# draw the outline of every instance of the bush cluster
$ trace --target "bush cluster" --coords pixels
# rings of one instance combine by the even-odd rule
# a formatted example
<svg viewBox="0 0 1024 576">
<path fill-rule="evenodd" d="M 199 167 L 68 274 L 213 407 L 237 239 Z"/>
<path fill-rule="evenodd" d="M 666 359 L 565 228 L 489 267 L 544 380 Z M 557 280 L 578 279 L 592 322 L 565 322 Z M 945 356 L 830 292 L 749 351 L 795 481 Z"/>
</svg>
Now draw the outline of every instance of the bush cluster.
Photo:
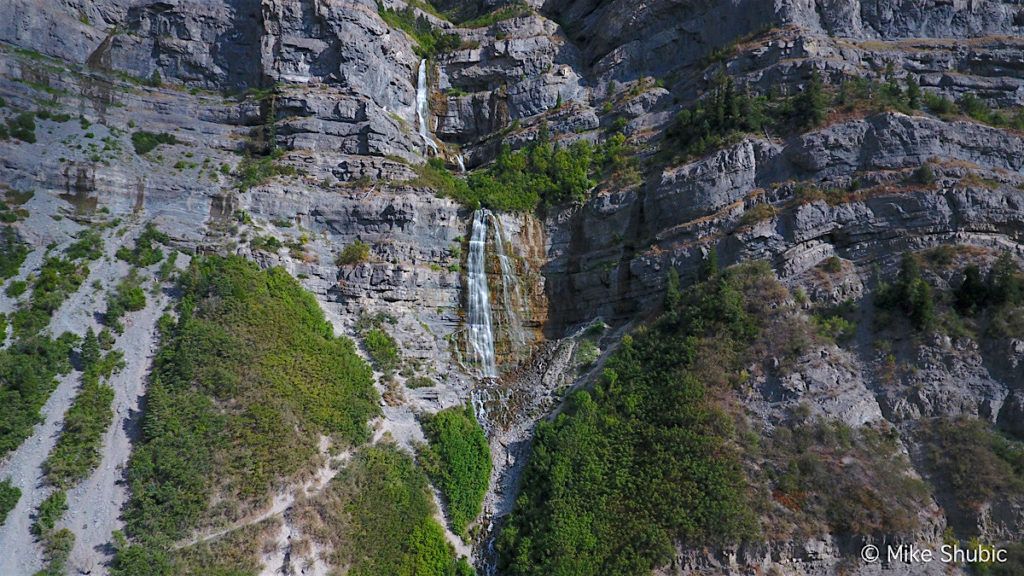
<svg viewBox="0 0 1024 576">
<path fill-rule="evenodd" d="M 168 235 L 160 231 L 152 222 L 146 224 L 143 231 L 136 239 L 133 248 L 122 246 L 116 252 L 116 257 L 138 267 L 147 267 L 160 262 L 163 258 L 163 253 L 158 244 L 168 244 L 170 239 Z"/>
<path fill-rule="evenodd" d="M 131 139 L 135 150 L 138 155 L 144 155 L 151 151 L 161 144 L 173 145 L 178 143 L 177 139 L 173 134 L 165 133 L 156 133 L 145 131 L 137 131 L 132 134 Z"/>
<path fill-rule="evenodd" d="M 449 519 L 453 532 L 467 537 L 466 529 L 481 512 L 483 499 L 489 484 L 491 469 L 490 451 L 485 432 L 479 424 L 471 405 L 451 408 L 423 418 L 422 423 L 423 430 L 429 443 L 419 450 L 420 462 L 426 472 L 440 490 L 447 504 Z"/>
</svg>

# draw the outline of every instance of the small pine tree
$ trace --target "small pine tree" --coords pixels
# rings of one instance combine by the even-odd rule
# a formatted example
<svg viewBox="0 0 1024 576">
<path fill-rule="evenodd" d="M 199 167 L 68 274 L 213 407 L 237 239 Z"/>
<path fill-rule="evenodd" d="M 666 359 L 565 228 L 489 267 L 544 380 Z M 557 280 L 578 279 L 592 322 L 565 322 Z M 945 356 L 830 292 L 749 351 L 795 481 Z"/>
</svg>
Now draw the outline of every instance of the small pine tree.
<svg viewBox="0 0 1024 576">
<path fill-rule="evenodd" d="M 988 280 L 988 288 L 993 304 L 1000 305 L 1005 303 L 1016 305 L 1024 301 L 1024 280 L 1016 263 L 1008 252 L 1003 252 L 997 259 L 989 273 Z"/>
<path fill-rule="evenodd" d="M 956 290 L 954 294 L 956 308 L 963 314 L 972 315 L 979 309 L 983 307 L 987 298 L 987 287 L 982 279 L 980 270 L 976 265 L 970 265 L 964 271 L 964 278 L 961 284 Z"/>
<path fill-rule="evenodd" d="M 682 298 L 680 283 L 680 278 L 678 272 L 675 267 L 671 267 L 668 271 L 666 285 L 666 293 L 664 303 L 665 311 L 672 311 L 676 309 Z"/>
<path fill-rule="evenodd" d="M 719 260 L 717 254 L 717 250 L 712 247 L 709 251 L 702 263 L 701 274 L 701 279 L 704 280 L 711 278 L 719 274 L 720 270 Z"/>
<path fill-rule="evenodd" d="M 920 110 L 922 102 L 921 98 L 922 98 L 920 86 L 916 78 L 912 76 L 908 78 L 906 91 L 907 103 L 911 110 Z"/>
<path fill-rule="evenodd" d="M 151 75 L 148 81 L 148 84 L 153 87 L 162 87 L 162 77 L 159 70 L 154 70 Z"/>
<path fill-rule="evenodd" d="M 100 358 L 100 346 L 99 341 L 92 327 L 89 327 L 83 341 L 81 348 L 81 358 L 84 368 L 87 370 L 98 362 Z"/>
<path fill-rule="evenodd" d="M 819 126 L 826 120 L 828 111 L 828 95 L 825 91 L 823 80 L 818 72 L 814 71 L 804 91 L 795 99 L 794 110 L 798 124 L 802 128 L 807 129 Z"/>
</svg>

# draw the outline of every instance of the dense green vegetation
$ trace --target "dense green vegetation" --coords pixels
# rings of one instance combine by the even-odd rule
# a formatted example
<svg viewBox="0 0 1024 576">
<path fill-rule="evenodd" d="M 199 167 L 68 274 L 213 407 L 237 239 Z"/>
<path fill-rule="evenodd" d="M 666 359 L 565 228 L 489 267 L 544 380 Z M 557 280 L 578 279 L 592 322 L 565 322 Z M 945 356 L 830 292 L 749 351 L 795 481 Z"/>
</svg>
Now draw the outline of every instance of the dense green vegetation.
<svg viewBox="0 0 1024 576">
<path fill-rule="evenodd" d="M 313 467 L 320 434 L 330 435 L 343 444 L 360 442 L 368 438 L 367 419 L 379 411 L 369 368 L 357 355 L 350 339 L 336 338 L 313 297 L 281 268 L 262 270 L 242 258 L 197 258 L 178 280 L 182 294 L 178 322 L 163 321 L 163 341 L 148 390 L 141 434 L 130 461 L 128 476 L 132 497 L 125 510 L 126 531 L 134 543 L 118 552 L 112 572 L 117 575 L 145 576 L 178 573 L 169 548 L 205 520 L 214 491 L 229 499 L 248 501 L 264 497 L 276 480 L 290 478 Z"/>
<path fill-rule="evenodd" d="M 101 358 L 97 337 L 90 327 L 83 342 L 80 355 L 83 365 L 82 386 L 72 405 L 65 414 L 62 432 L 55 446 L 44 463 L 43 468 L 49 482 L 61 488 L 69 488 L 89 475 L 101 461 L 102 438 L 113 419 L 112 403 L 114 398 L 114 390 L 108 385 L 101 383 L 101 378 L 108 378 L 124 364 L 120 352 L 112 352 Z"/>
<path fill-rule="evenodd" d="M 892 284 L 880 282 L 875 295 L 875 305 L 883 311 L 894 311 L 902 313 L 910 322 L 913 327 L 918 330 L 926 330 L 933 327 L 936 319 L 935 304 L 932 288 L 921 275 L 920 263 L 916 255 L 908 253 L 903 256 L 899 273 L 896 281 Z M 885 319 L 879 321 L 885 323 Z"/>
<path fill-rule="evenodd" d="M 983 123 L 996 127 L 1018 130 L 1024 130 L 1024 108 L 1018 108 L 1014 110 L 1001 110 L 991 108 L 984 100 L 973 94 L 968 93 L 955 102 L 936 94 L 928 93 L 923 98 L 925 106 L 932 112 L 940 116 L 947 118 L 961 114 Z"/>
<path fill-rule="evenodd" d="M 14 138 L 29 143 L 36 143 L 36 138 L 35 131 L 36 127 L 34 114 L 31 112 L 22 112 L 12 117 L 7 119 L 7 133 Z"/>
<path fill-rule="evenodd" d="M 464 180 L 449 173 L 440 160 L 433 159 L 421 171 L 417 184 L 432 187 L 443 195 L 452 197 L 471 208 L 484 207 L 501 211 L 531 212 L 542 206 L 547 207 L 586 200 L 598 177 L 624 177 L 631 182 L 636 178 L 635 169 L 630 160 L 630 150 L 621 134 L 614 135 L 597 147 L 582 139 L 566 147 L 552 140 L 546 128 L 542 125 L 537 138 L 522 150 L 513 151 L 505 146 L 493 164 L 484 170 L 475 172 Z"/>
<path fill-rule="evenodd" d="M 102 256 L 104 243 L 100 234 L 97 230 L 91 229 L 85 229 L 77 235 L 75 242 L 71 243 L 65 251 L 65 256 L 72 260 L 97 260 Z"/>
<path fill-rule="evenodd" d="M 55 529 L 56 524 L 67 510 L 67 500 L 66 493 L 62 488 L 51 493 L 40 505 L 36 512 L 35 521 L 31 528 L 32 533 L 41 541 L 43 549 L 45 565 L 44 569 L 36 573 L 36 576 L 63 576 L 66 571 L 66 563 L 74 544 L 75 537 L 69 528 Z"/>
<path fill-rule="evenodd" d="M 70 295 L 77 291 L 88 275 L 88 267 L 86 263 L 59 256 L 47 256 L 33 284 L 30 302 L 15 312 L 12 319 L 14 334 L 19 337 L 28 337 L 38 333 L 48 325 L 52 315 Z"/>
<path fill-rule="evenodd" d="M 68 358 L 76 340 L 72 334 L 64 334 L 55 340 L 39 334 L 49 323 L 52 315 L 71 294 L 78 289 L 88 274 L 88 267 L 82 260 L 95 257 L 95 238 L 86 232 L 68 250 L 69 254 L 80 259 L 63 256 L 47 256 L 32 286 L 31 299 L 12 315 L 11 321 L 15 338 L 14 343 L 0 351 L 0 405 L 6 408 L 0 412 L 0 458 L 17 447 L 31 433 L 32 427 L 41 419 L 40 410 L 56 385 L 56 375 L 68 372 L 71 368 Z"/>
<path fill-rule="evenodd" d="M 9 478 L 0 481 L 0 526 L 2 526 L 6 520 L 7 515 L 14 509 L 21 497 L 21 492 L 20 488 L 13 486 Z"/>
<path fill-rule="evenodd" d="M 134 247 L 130 249 L 124 246 L 120 247 L 115 254 L 118 258 L 139 267 L 147 267 L 160 262 L 163 258 L 163 253 L 158 245 L 169 243 L 169 236 L 161 231 L 152 223 L 147 223 L 142 233 L 136 238 Z"/>
<path fill-rule="evenodd" d="M 363 340 L 367 351 L 375 367 L 382 372 L 389 373 L 393 372 L 397 368 L 401 358 L 400 351 L 397 343 L 392 336 L 379 327 L 375 327 L 370 329 L 363 334 Z"/>
<path fill-rule="evenodd" d="M 962 282 L 955 290 L 953 296 L 954 305 L 960 314 L 970 317 L 987 317 L 992 335 L 997 336 L 1017 338 L 1024 336 L 1024 275 L 1010 254 L 1004 252 L 997 259 L 984 279 L 979 268 L 975 265 L 969 265 L 964 269 Z"/>
<path fill-rule="evenodd" d="M 277 162 L 282 153 L 276 149 L 268 156 L 246 156 L 236 168 L 235 175 L 238 180 L 237 188 L 241 191 L 246 191 L 256 186 L 260 185 L 277 176 L 289 176 L 297 174 L 297 170 L 292 166 L 284 165 Z"/>
<path fill-rule="evenodd" d="M 59 520 L 67 509 L 66 491 L 62 490 L 55 490 L 40 504 L 36 514 L 35 520 L 31 528 L 32 533 L 37 536 L 43 535 L 53 530 L 57 521 Z"/>
<path fill-rule="evenodd" d="M 608 359 L 604 374 L 591 391 L 576 392 L 564 413 L 538 427 L 532 455 L 524 473 L 523 490 L 499 543 L 503 569 L 510 575 L 570 574 L 641 575 L 670 559 L 675 542 L 706 544 L 734 542 L 754 536 L 757 532 L 738 455 L 730 443 L 734 435 L 732 420 L 713 397 L 743 381 L 742 369 L 771 313 L 788 297 L 764 264 L 746 265 L 718 273 L 712 263 L 707 280 L 682 293 L 677 291 L 666 296 L 667 311 L 656 323 L 623 339 L 621 348 Z M 794 355 L 796 342 L 784 343 Z"/>
<path fill-rule="evenodd" d="M 785 133 L 812 128 L 821 124 L 827 115 L 829 99 L 819 76 L 815 73 L 804 90 L 795 96 L 756 95 L 737 87 L 731 78 L 723 75 L 718 76 L 708 94 L 690 108 L 680 112 L 666 132 L 663 152 L 670 159 L 686 159 L 702 155 L 730 144 L 746 133 L 760 133 L 766 129 Z"/>
<path fill-rule="evenodd" d="M 404 31 L 416 42 L 415 52 L 422 58 L 431 58 L 437 55 L 457 49 L 461 44 L 460 38 L 457 34 L 447 33 L 433 26 L 428 18 L 422 15 L 418 15 L 415 9 L 409 5 L 399 10 L 387 8 L 382 4 L 378 3 L 378 12 L 381 17 L 390 27 Z"/>
<path fill-rule="evenodd" d="M 333 549 L 332 558 L 334 566 L 349 566 L 347 576 L 472 576 L 473 570 L 464 559 L 456 559 L 454 551 L 445 539 L 443 529 L 433 517 L 435 508 L 426 477 L 409 456 L 390 444 L 364 447 L 354 456 L 352 461 L 331 483 L 325 495 L 312 503 L 319 521 L 317 526 L 310 527 L 318 538 L 329 541 Z"/>
<path fill-rule="evenodd" d="M 524 2 L 513 2 L 499 7 L 485 14 L 465 20 L 459 21 L 458 19 L 452 20 L 462 28 L 481 28 L 491 26 L 498 22 L 518 17 L 525 16 L 531 13 L 530 7 Z"/>
<path fill-rule="evenodd" d="M 370 257 L 370 245 L 358 239 L 353 242 L 345 246 L 335 259 L 338 266 L 349 266 L 367 262 Z"/>
<path fill-rule="evenodd" d="M 125 313 L 142 310 L 146 305 L 146 299 L 145 292 L 142 286 L 142 279 L 133 268 L 129 273 L 108 296 L 107 309 L 104 315 L 104 323 L 120 334 L 124 329 L 121 319 Z"/>
<path fill-rule="evenodd" d="M 177 139 L 173 134 L 165 133 L 156 133 L 145 131 L 137 131 L 132 134 L 131 139 L 136 153 L 143 156 L 161 144 L 173 145 L 178 143 Z"/>
<path fill-rule="evenodd" d="M 30 435 L 33 426 L 41 419 L 40 410 L 56 385 L 55 377 L 70 370 L 69 354 L 76 339 L 68 333 L 55 340 L 38 335 L 19 339 L 6 348 L 0 350 L 0 403 L 5 409 L 0 412 L 0 458 L 17 447 Z"/>
<path fill-rule="evenodd" d="M 966 265 L 959 275 L 959 281 L 954 275 L 953 290 L 936 290 L 922 275 L 923 264 L 948 269 L 957 258 L 955 248 L 927 250 L 923 255 L 908 253 L 903 256 L 897 276 L 893 282 L 880 281 L 874 299 L 877 310 L 874 323 L 878 329 L 890 326 L 894 318 L 905 318 L 916 331 L 938 331 L 957 336 L 1004 338 L 1024 338 L 1024 274 L 1011 254 L 1003 252 L 985 274 L 977 264 Z"/>
<path fill-rule="evenodd" d="M 910 77 L 901 83 L 895 76 L 891 66 L 880 82 L 861 77 L 846 79 L 834 87 L 826 86 L 816 71 L 801 92 L 786 97 L 775 93 L 755 94 L 736 86 L 731 78 L 724 75 L 717 76 L 707 94 L 693 106 L 680 112 L 666 133 L 662 156 L 668 159 L 683 160 L 701 156 L 737 141 L 745 134 L 758 134 L 769 131 L 785 135 L 805 131 L 822 125 L 833 111 L 868 113 L 886 111 L 897 111 L 907 114 L 925 108 L 941 116 L 951 116 L 958 112 L 994 126 L 1024 129 L 1024 109 L 1013 113 L 991 109 L 978 97 L 968 94 L 955 103 L 936 94 L 923 92 L 915 78 Z"/>
<path fill-rule="evenodd" d="M 4 226 L 0 232 L 0 280 L 5 280 L 17 274 L 28 253 L 28 249 L 18 236 L 14 229 L 9 226 Z"/>
<path fill-rule="evenodd" d="M 483 499 L 488 486 L 491 469 L 490 452 L 485 432 L 479 424 L 471 405 L 467 404 L 463 407 L 452 408 L 422 418 L 422 427 L 429 443 L 419 451 L 420 463 L 443 495 L 447 505 L 449 520 L 453 531 L 465 537 L 467 528 L 481 512 Z"/>
</svg>

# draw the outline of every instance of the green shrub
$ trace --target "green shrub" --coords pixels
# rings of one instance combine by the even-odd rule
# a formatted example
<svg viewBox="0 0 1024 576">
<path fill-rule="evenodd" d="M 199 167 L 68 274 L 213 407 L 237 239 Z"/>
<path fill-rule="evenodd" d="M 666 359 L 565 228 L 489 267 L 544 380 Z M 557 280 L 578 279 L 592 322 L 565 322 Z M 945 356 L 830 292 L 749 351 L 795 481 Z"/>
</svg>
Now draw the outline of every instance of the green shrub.
<svg viewBox="0 0 1024 576">
<path fill-rule="evenodd" d="M 889 427 L 852 429 L 841 421 L 806 421 L 791 425 L 780 424 L 764 442 L 765 462 L 773 499 L 784 508 L 774 513 L 788 519 L 800 532 L 809 536 L 824 530 L 865 537 L 910 536 L 920 528 L 917 512 L 931 501 L 929 486 L 920 479 L 906 474 L 912 465 L 903 454 L 896 432 Z"/>
<path fill-rule="evenodd" d="M 596 345 L 591 340 L 584 340 L 579 343 L 576 353 L 576 358 L 579 364 L 584 367 L 587 367 L 593 364 L 599 357 L 600 351 Z"/>
<path fill-rule="evenodd" d="M 996 496 L 1012 496 L 1024 494 L 1024 445 L 992 430 L 988 423 L 973 419 L 963 418 L 955 420 L 945 419 L 933 421 L 923 426 L 921 439 L 925 449 L 927 467 L 952 490 L 955 502 L 967 509 L 980 507 Z"/>
<path fill-rule="evenodd" d="M 68 247 L 65 251 L 65 255 L 72 260 L 97 260 L 103 255 L 103 241 L 99 232 L 92 229 L 85 229 L 77 235 L 77 240 Z"/>
<path fill-rule="evenodd" d="M 425 471 L 444 496 L 451 526 L 455 533 L 468 537 L 466 530 L 481 512 L 483 499 L 489 484 L 491 469 L 490 451 L 485 432 L 478 423 L 471 404 L 458 408 L 451 408 L 423 418 L 422 426 L 429 444 L 419 450 L 420 461 Z"/>
<path fill-rule="evenodd" d="M 21 492 L 20 488 L 13 486 L 9 478 L 0 482 L 0 527 L 5 523 L 7 515 L 14 509 L 21 497 Z"/>
<path fill-rule="evenodd" d="M 236 176 L 238 180 L 237 188 L 241 191 L 245 191 L 262 184 L 277 176 L 289 176 L 297 174 L 295 167 L 278 164 L 276 155 L 261 157 L 246 156 L 236 167 Z"/>
<path fill-rule="evenodd" d="M 399 348 L 397 343 L 392 336 L 380 328 L 372 328 L 366 332 L 363 336 L 364 343 L 374 365 L 379 370 L 386 373 L 393 372 L 397 367 L 401 359 Z"/>
<path fill-rule="evenodd" d="M 24 242 L 22 242 L 15 230 L 9 226 L 4 226 L 0 232 L 0 280 L 9 278 L 17 274 L 29 251 Z"/>
<path fill-rule="evenodd" d="M 758 223 L 770 220 L 776 217 L 777 211 L 775 207 L 768 203 L 759 203 L 744 212 L 740 220 L 740 225 L 746 227 L 752 226 Z"/>
<path fill-rule="evenodd" d="M 936 180 L 935 172 L 930 163 L 925 163 L 915 170 L 913 177 L 913 181 L 926 186 L 930 186 L 934 184 Z"/>
<path fill-rule="evenodd" d="M 932 112 L 940 116 L 948 116 L 954 114 L 957 110 L 955 103 L 937 94 L 929 92 L 924 94 L 924 102 L 926 107 Z"/>
<path fill-rule="evenodd" d="M 881 283 L 875 294 L 875 305 L 881 309 L 901 311 L 910 321 L 913 327 L 920 331 L 929 330 L 934 326 L 936 315 L 932 288 L 921 276 L 920 265 L 915 255 L 908 253 L 903 256 L 899 273 L 895 284 Z"/>
<path fill-rule="evenodd" d="M 405 386 L 410 389 L 426 388 L 433 387 L 437 385 L 436 381 L 426 376 L 418 375 L 407 378 L 405 382 Z"/>
<path fill-rule="evenodd" d="M 164 144 L 169 145 L 173 145 L 178 143 L 177 139 L 173 134 L 165 133 L 156 133 L 145 131 L 137 131 L 132 134 L 131 139 L 135 150 L 138 155 L 145 155 L 160 145 Z"/>
<path fill-rule="evenodd" d="M 360 240 L 356 240 L 350 244 L 346 245 L 336 258 L 336 264 L 339 266 L 350 266 L 367 262 L 370 258 L 370 245 Z"/>
<path fill-rule="evenodd" d="M 823 265 L 823 269 L 830 274 L 834 274 L 838 273 L 842 271 L 842 260 L 837 256 L 833 255 L 827 259 Z"/>
<path fill-rule="evenodd" d="M 498 22 L 514 18 L 525 16 L 531 13 L 530 7 L 525 2 L 514 2 L 503 6 L 502 6 L 486 14 L 467 20 L 459 22 L 455 20 L 462 28 L 482 28 L 491 26 Z"/>
<path fill-rule="evenodd" d="M 37 277 L 34 281 L 30 303 L 15 312 L 12 320 L 15 336 L 28 337 L 37 333 L 47 326 L 52 315 L 73 292 L 77 291 L 88 275 L 88 267 L 72 259 L 51 256 L 45 259 Z"/>
<path fill-rule="evenodd" d="M 266 235 L 253 238 L 250 245 L 253 250 L 275 253 L 279 250 L 284 247 L 284 242 L 273 236 Z"/>
<path fill-rule="evenodd" d="M 32 336 L 18 339 L 6 348 L 0 350 L 0 403 L 5 409 L 0 412 L 0 458 L 19 446 L 30 435 L 35 424 L 41 421 L 40 411 L 56 385 L 56 375 L 70 370 L 69 356 L 74 338 L 70 335 L 66 335 L 54 341 L 41 336 Z"/>
<path fill-rule="evenodd" d="M 125 279 L 121 281 L 113 292 L 108 295 L 107 308 L 104 318 L 104 323 L 119 333 L 123 330 L 121 319 L 125 313 L 142 310 L 146 305 L 145 291 L 142 287 L 142 280 L 133 268 Z"/>
<path fill-rule="evenodd" d="M 52 531 L 59 520 L 67 509 L 67 503 L 66 492 L 63 490 L 55 490 L 40 504 L 36 514 L 35 520 L 31 528 L 32 533 L 37 536 L 42 536 Z"/>
<path fill-rule="evenodd" d="M 138 267 L 148 267 L 159 262 L 163 259 L 163 253 L 157 244 L 167 244 L 170 239 L 168 235 L 158 230 L 154 224 L 151 222 L 146 224 L 142 232 L 135 241 L 133 248 L 122 247 L 117 250 L 116 257 Z"/>
<path fill-rule="evenodd" d="M 7 128 L 10 136 L 21 141 L 29 143 L 36 143 L 36 138 L 35 131 L 36 127 L 34 114 L 31 112 L 23 112 L 7 120 Z"/>
</svg>

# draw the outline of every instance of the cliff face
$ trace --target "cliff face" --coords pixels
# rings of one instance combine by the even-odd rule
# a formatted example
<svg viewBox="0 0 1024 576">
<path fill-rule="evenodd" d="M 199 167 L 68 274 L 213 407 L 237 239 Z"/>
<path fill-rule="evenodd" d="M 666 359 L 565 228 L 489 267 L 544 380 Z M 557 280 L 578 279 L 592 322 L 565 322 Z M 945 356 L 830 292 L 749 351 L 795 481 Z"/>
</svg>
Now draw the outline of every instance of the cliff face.
<svg viewBox="0 0 1024 576">
<path fill-rule="evenodd" d="M 948 525 L 960 535 L 1004 542 L 1024 537 L 1024 499 L 1008 490 L 969 508 L 959 504 L 945 480 L 930 471 L 920 421 L 967 416 L 1018 434 L 1024 429 L 1024 345 L 1020 336 L 943 331 L 924 335 L 876 325 L 872 302 L 884 280 L 892 282 L 904 253 L 927 255 L 955 250 L 953 262 L 928 267 L 925 278 L 948 299 L 969 263 L 988 271 L 1002 251 L 1024 261 L 1024 140 L 1017 129 L 962 114 L 862 105 L 834 111 L 813 129 L 745 133 L 680 162 L 661 156 L 675 117 L 726 76 L 749 91 L 787 96 L 807 91 L 813 73 L 837 90 L 845 78 L 919 84 L 924 93 L 956 100 L 971 94 L 995 110 L 1024 106 L 1024 8 L 1019 2 L 978 0 L 600 0 L 553 0 L 512 5 L 510 18 L 456 25 L 412 2 L 421 20 L 458 39 L 452 50 L 429 58 L 429 131 L 440 147 L 435 155 L 418 130 L 418 40 L 385 22 L 380 10 L 405 8 L 399 0 L 379 5 L 369 0 L 64 1 L 4 0 L 0 25 L 0 90 L 3 120 L 36 110 L 34 140 L 0 139 L 0 188 L 35 193 L 16 231 L 34 250 L 17 277 L 27 280 L 42 264 L 47 245 L 66 246 L 83 230 L 118 217 L 133 228 L 151 220 L 185 252 L 235 252 L 268 266 L 281 264 L 315 294 L 338 332 L 359 337 L 367 319 L 384 312 L 396 321 L 387 328 L 432 387 L 403 387 L 409 375 L 377 385 L 388 401 L 377 429 L 408 449 L 424 439 L 416 417 L 472 399 L 487 417 L 496 467 L 481 526 L 496 531 L 512 507 L 534 423 L 556 410 L 567 388 L 592 383 L 604 357 L 581 364 L 576 354 L 588 326 L 609 325 L 600 347 L 615 350 L 619 336 L 659 312 L 671 268 L 688 284 L 698 280 L 712 253 L 724 264 L 766 260 L 809 317 L 831 306 L 850 306 L 856 327 L 845 343 L 814 346 L 787 370 L 756 372 L 738 403 L 756 434 L 770 435 L 800 411 L 851 426 L 891 424 L 910 463 L 901 473 L 925 479 L 934 489 L 913 542 L 939 543 Z M 425 159 L 433 155 L 451 170 L 486 166 L 504 146 L 519 149 L 535 138 L 543 125 L 562 144 L 603 141 L 621 131 L 637 161 L 635 179 L 603 179 L 582 203 L 546 207 L 532 215 L 498 214 L 486 260 L 497 327 L 502 380 L 479 382 L 479 368 L 466 359 L 466 266 L 473 210 L 439 194 Z M 737 549 L 681 546 L 660 573 L 777 571 L 783 574 L 874 573 L 855 558 L 854 538 L 824 528 L 810 537 L 785 536 Z M 17 522 L 0 527 L 0 540 L 34 549 L 9 567 L 12 574 L 35 572 L 43 557 Z M 500 302 L 502 262 L 493 242 L 500 228 L 520 291 L 511 307 Z M 101 571 L 108 556 L 77 545 L 71 567 Z M 141 131 L 175 136 L 146 155 L 133 150 L 132 135 Z M 477 18 L 505 5 L 456 2 L 436 5 Z M 493 566 L 490 531 L 469 543 L 480 567 Z M 15 457 L 0 464 L 0 471 L 35 478 L 39 471 Z M 368 243 L 370 256 L 351 262 L 336 260 L 345 246 Z M 108 513 L 95 529 L 109 534 L 121 524 Z M 125 493 L 112 476 L 95 494 Z M 292 555 L 289 543 L 271 542 L 281 557 Z M 900 566 L 899 573 L 930 574 L 925 567 Z M 95 498 L 84 492 L 71 499 L 79 507 Z M 526 333 L 520 343 L 510 334 L 514 322 Z M 4 296 L 7 313 L 18 301 Z"/>
</svg>

